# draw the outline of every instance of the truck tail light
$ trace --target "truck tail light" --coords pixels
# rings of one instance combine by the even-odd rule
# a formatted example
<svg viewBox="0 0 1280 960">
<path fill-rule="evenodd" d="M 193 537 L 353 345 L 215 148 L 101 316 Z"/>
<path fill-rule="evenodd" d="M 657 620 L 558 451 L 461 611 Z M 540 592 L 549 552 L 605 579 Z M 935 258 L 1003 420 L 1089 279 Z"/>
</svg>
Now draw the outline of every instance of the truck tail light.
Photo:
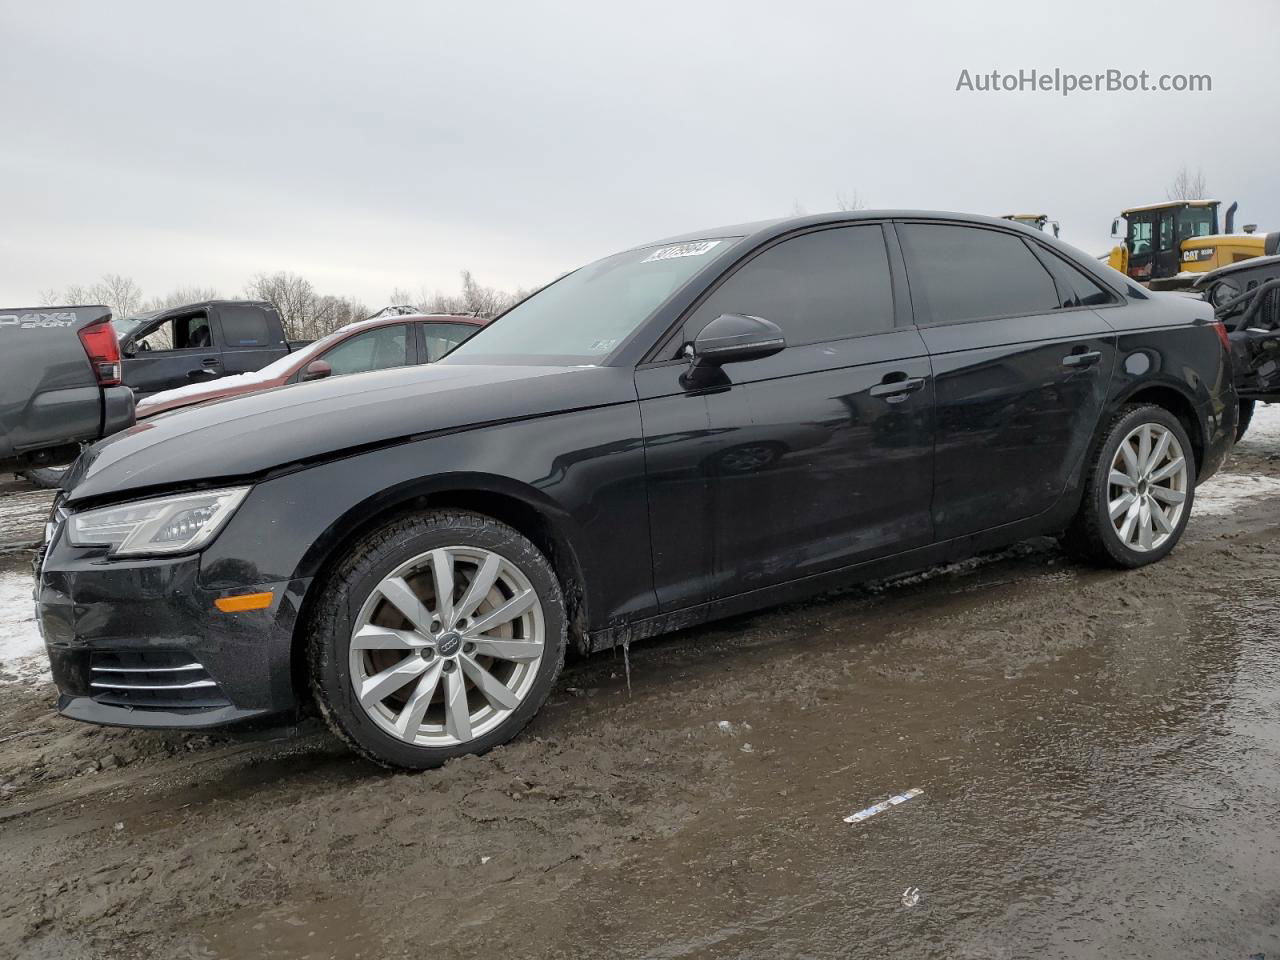
<svg viewBox="0 0 1280 960">
<path fill-rule="evenodd" d="M 107 318 L 93 323 L 80 330 L 78 334 L 100 386 L 114 386 L 121 384 L 121 369 L 119 345 L 115 331 Z"/>
<path fill-rule="evenodd" d="M 1220 340 L 1225 351 L 1229 354 L 1231 351 L 1231 344 L 1227 330 L 1223 322 L 1219 321 L 1213 321 L 1212 325 Z"/>
</svg>

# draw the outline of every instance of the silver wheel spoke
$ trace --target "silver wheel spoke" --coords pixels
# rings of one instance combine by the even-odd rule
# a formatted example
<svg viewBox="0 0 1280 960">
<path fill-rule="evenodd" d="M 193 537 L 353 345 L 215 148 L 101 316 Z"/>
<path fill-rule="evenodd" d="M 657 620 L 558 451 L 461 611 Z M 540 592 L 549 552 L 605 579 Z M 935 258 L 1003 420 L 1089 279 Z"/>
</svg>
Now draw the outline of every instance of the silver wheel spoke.
<svg viewBox="0 0 1280 960">
<path fill-rule="evenodd" d="M 521 615 L 532 607 L 536 601 L 536 595 L 531 588 L 513 597 L 497 609 L 488 613 L 468 627 L 467 634 L 482 634 L 495 627 L 506 623 Z"/>
<path fill-rule="evenodd" d="M 1185 459 L 1179 456 L 1150 476 L 1150 482 L 1154 484 L 1158 483 L 1182 471 L 1185 466 Z"/>
<path fill-rule="evenodd" d="M 1163 509 L 1159 504 L 1153 501 L 1150 505 L 1150 513 L 1155 526 L 1160 532 L 1166 535 L 1172 534 L 1174 529 Z"/>
<path fill-rule="evenodd" d="M 497 580 L 501 566 L 501 560 L 496 554 L 490 554 L 485 559 L 468 588 L 466 593 L 460 601 L 454 611 L 456 618 L 464 618 L 470 616 L 475 609 L 494 586 Z"/>
<path fill-rule="evenodd" d="M 1170 445 L 1172 438 L 1172 434 L 1165 430 L 1161 435 L 1149 457 L 1144 463 L 1143 468 L 1144 472 L 1150 472 L 1159 464 L 1166 454 Z"/>
<path fill-rule="evenodd" d="M 484 696 L 493 704 L 503 709 L 512 710 L 519 705 L 519 701 L 507 687 L 477 662 L 463 655 L 460 659 L 462 669 Z"/>
<path fill-rule="evenodd" d="M 487 656 L 513 661 L 528 661 L 540 658 L 543 651 L 543 645 L 540 641 L 502 639 L 483 637 L 478 637 L 468 641 L 474 645 L 476 655 Z"/>
<path fill-rule="evenodd" d="M 453 608 L 454 575 L 453 558 L 446 549 L 438 549 L 431 552 L 432 573 L 436 594 L 436 612 L 443 625 L 452 626 L 454 617 Z"/>
<path fill-rule="evenodd" d="M 428 641 L 416 632 L 389 628 L 367 624 L 356 631 L 351 642 L 351 650 L 400 650 L 407 651 L 420 649 L 428 645 Z"/>
<path fill-rule="evenodd" d="M 1138 441 L 1137 462 L 1139 467 L 1139 471 L 1145 471 L 1145 466 L 1149 460 L 1152 445 L 1151 428 L 1149 424 L 1144 424 L 1140 429 Z"/>
<path fill-rule="evenodd" d="M 1128 438 L 1120 445 L 1119 454 L 1124 462 L 1124 473 L 1131 477 L 1135 477 L 1139 476 L 1141 472 L 1139 462 L 1130 444 Z"/>
<path fill-rule="evenodd" d="M 455 668 L 445 674 L 445 693 L 446 729 L 448 733 L 461 743 L 472 739 L 472 731 L 469 706 L 466 694 L 465 681 L 461 671 Z"/>
<path fill-rule="evenodd" d="M 427 669 L 427 663 L 416 655 L 411 655 L 399 663 L 363 681 L 359 696 L 360 702 L 367 707 L 380 703 L 385 697 L 398 690 Z"/>
<path fill-rule="evenodd" d="M 1110 474 L 1108 480 L 1109 484 L 1129 489 L 1137 486 L 1137 480 L 1126 473 L 1113 469 Z"/>
<path fill-rule="evenodd" d="M 1144 499 L 1139 506 L 1138 529 L 1139 545 L 1142 550 L 1149 550 L 1152 546 L 1152 524 L 1149 505 Z"/>
<path fill-rule="evenodd" d="M 1170 504 L 1179 504 L 1185 502 L 1186 494 L 1181 491 L 1158 486 L 1151 488 L 1151 495 L 1155 498 Z"/>
<path fill-rule="evenodd" d="M 392 577 L 383 581 L 378 588 L 379 592 L 412 624 L 415 629 L 424 634 L 430 634 L 431 614 L 405 580 L 399 577 Z"/>
<path fill-rule="evenodd" d="M 1131 543 L 1133 531 L 1139 516 L 1139 501 L 1135 497 L 1133 502 L 1130 506 L 1127 512 L 1119 533 L 1121 540 L 1127 544 Z"/>
<path fill-rule="evenodd" d="M 1127 493 L 1109 503 L 1109 515 L 1112 520 L 1117 520 L 1120 516 L 1128 511 L 1136 499 L 1136 495 L 1132 493 Z"/>
<path fill-rule="evenodd" d="M 402 739 L 412 741 L 416 736 L 437 687 L 443 664 L 441 659 L 431 663 L 418 681 L 414 692 L 396 718 L 395 725 Z"/>
</svg>

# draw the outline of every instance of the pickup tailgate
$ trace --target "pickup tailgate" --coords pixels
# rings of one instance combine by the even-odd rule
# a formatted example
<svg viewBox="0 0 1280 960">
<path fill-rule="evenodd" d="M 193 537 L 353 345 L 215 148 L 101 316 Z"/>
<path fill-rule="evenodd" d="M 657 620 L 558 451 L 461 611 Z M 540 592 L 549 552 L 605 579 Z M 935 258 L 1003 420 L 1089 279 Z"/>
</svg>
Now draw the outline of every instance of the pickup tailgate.
<svg viewBox="0 0 1280 960">
<path fill-rule="evenodd" d="M 92 441 L 132 423 L 133 411 L 132 396 L 125 387 L 102 387 L 79 335 L 84 328 L 110 319 L 110 310 L 104 306 L 50 307 L 0 308 L 0 468 L 28 464 L 47 451 L 59 451 L 58 459 L 65 461 L 80 443 Z"/>
</svg>

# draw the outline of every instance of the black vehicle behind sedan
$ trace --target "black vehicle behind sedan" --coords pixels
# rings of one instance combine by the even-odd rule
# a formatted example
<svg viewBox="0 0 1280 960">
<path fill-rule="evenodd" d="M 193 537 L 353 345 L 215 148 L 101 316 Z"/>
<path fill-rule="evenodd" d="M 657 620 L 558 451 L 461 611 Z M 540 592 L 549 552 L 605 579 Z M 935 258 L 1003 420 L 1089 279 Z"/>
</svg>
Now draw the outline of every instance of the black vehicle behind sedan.
<svg viewBox="0 0 1280 960">
<path fill-rule="evenodd" d="M 1232 443 L 1237 409 L 1223 331 L 1204 302 L 1149 292 L 1044 234 L 1004 221 L 935 213 L 861 212 L 726 227 L 628 250 L 577 270 L 525 300 L 436 365 L 309 383 L 160 416 L 88 451 L 68 476 L 39 573 L 39 610 L 64 715 L 114 725 L 202 727 L 293 711 L 312 702 L 354 749 L 383 763 L 422 768 L 508 741 L 529 721 L 550 692 L 570 641 L 587 651 L 1050 533 L 1099 562 L 1133 568 L 1163 558 L 1183 535 L 1198 482 L 1218 469 Z"/>
</svg>

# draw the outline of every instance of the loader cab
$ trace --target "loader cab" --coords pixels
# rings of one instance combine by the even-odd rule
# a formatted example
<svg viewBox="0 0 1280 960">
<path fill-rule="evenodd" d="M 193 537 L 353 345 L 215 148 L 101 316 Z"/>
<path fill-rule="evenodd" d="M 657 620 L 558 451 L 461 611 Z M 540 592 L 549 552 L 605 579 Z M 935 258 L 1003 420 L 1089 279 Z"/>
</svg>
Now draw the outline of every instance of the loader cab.
<svg viewBox="0 0 1280 960">
<path fill-rule="evenodd" d="M 1039 231 L 1044 232 L 1051 229 L 1053 236 L 1058 238 L 1060 231 L 1060 224 L 1056 221 L 1050 220 L 1047 214 L 1008 214 L 1001 217 L 1004 219 L 1023 224 Z"/>
<path fill-rule="evenodd" d="M 1123 241 L 1127 261 L 1122 271 L 1135 280 L 1147 282 L 1173 277 L 1182 271 L 1182 244 L 1188 239 L 1218 234 L 1218 200 L 1200 200 L 1149 205 L 1126 210 L 1112 225 L 1112 236 Z"/>
</svg>

